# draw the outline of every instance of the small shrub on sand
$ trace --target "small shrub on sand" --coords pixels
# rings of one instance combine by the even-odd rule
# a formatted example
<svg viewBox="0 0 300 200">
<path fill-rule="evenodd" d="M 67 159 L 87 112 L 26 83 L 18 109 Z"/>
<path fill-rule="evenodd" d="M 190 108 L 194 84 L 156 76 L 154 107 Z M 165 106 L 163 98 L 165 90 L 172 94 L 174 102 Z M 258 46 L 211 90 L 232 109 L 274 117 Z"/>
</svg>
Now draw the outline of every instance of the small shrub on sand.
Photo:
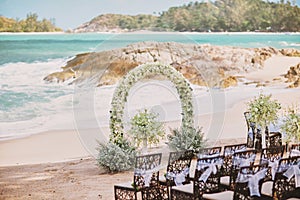
<svg viewBox="0 0 300 200">
<path fill-rule="evenodd" d="M 126 141 L 123 141 L 122 145 L 119 145 L 112 142 L 108 142 L 107 144 L 103 144 L 99 143 L 99 147 L 98 150 L 99 152 L 97 160 L 98 161 L 98 165 L 107 169 L 111 172 L 115 172 L 124 171 L 131 169 L 134 167 L 135 157 L 137 153 L 133 147 Z"/>
<path fill-rule="evenodd" d="M 188 150 L 192 150 L 196 152 L 198 151 L 205 146 L 206 140 L 204 140 L 204 137 L 202 132 L 202 128 L 194 128 L 184 129 L 180 128 L 182 129 L 176 129 L 172 130 L 172 134 L 168 135 L 168 140 L 169 140 L 168 144 L 170 148 L 177 151 Z"/>
</svg>

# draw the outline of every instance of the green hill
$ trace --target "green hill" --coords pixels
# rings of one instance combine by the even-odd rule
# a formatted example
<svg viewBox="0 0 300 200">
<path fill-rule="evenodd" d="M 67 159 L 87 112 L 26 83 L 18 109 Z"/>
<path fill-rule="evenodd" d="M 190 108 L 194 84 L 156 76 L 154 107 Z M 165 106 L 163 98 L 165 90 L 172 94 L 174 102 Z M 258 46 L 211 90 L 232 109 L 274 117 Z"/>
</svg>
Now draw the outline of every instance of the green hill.
<svg viewBox="0 0 300 200">
<path fill-rule="evenodd" d="M 216 32 L 221 31 L 260 31 L 283 32 L 295 32 L 300 31 L 300 8 L 291 1 L 287 0 L 286 1 L 282 0 L 278 3 L 276 3 L 260 0 L 217 0 L 213 1 L 197 1 L 178 7 L 172 7 L 165 11 L 161 12 L 158 16 L 148 15 L 138 15 L 134 16 L 114 14 L 109 14 L 101 15 L 73 30 L 76 32 L 90 32 L 99 31 L 122 30 L 130 31 L 137 30 L 171 31 L 196 31 L 200 32 L 212 31 Z"/>
<path fill-rule="evenodd" d="M 59 28 L 54 25 L 54 23 L 49 20 L 45 19 L 44 19 L 40 21 L 38 19 L 38 15 L 36 14 L 30 14 L 32 13 L 28 14 L 26 19 L 21 20 L 17 20 L 9 18 L 3 17 L 5 16 L 0 16 L 0 32 L 52 32 L 61 31 L 63 30 Z"/>
</svg>

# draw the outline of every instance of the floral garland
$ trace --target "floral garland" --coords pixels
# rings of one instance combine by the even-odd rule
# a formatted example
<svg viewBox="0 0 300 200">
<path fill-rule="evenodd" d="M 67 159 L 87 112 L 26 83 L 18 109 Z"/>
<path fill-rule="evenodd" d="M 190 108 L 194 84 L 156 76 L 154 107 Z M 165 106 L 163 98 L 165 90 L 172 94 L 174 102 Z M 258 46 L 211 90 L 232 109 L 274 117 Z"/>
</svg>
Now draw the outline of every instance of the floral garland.
<svg viewBox="0 0 300 200">
<path fill-rule="evenodd" d="M 179 95 L 181 101 L 182 113 L 182 128 L 185 129 L 193 128 L 194 123 L 193 118 L 192 90 L 188 81 L 184 78 L 182 74 L 172 67 L 171 66 L 158 63 L 147 63 L 139 66 L 133 69 L 125 75 L 116 88 L 113 97 L 111 104 L 112 107 L 110 113 L 110 128 L 112 133 L 110 139 L 113 143 L 121 145 L 124 140 L 123 136 L 124 134 L 123 118 L 125 105 L 129 92 L 129 91 L 134 84 L 146 77 L 159 74 L 162 75 L 171 81 L 175 86 Z"/>
</svg>

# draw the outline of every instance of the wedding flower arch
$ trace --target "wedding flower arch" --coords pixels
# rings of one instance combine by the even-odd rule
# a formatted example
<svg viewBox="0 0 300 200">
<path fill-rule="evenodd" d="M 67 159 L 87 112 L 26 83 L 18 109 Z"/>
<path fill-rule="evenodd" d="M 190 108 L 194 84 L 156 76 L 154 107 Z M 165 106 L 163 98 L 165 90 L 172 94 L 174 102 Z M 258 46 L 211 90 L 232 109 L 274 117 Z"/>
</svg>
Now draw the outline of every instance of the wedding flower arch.
<svg viewBox="0 0 300 200">
<path fill-rule="evenodd" d="M 119 83 L 114 92 L 113 97 L 111 104 L 110 119 L 110 126 L 111 132 L 110 139 L 113 143 L 122 145 L 123 137 L 124 133 L 123 118 L 125 105 L 130 90 L 133 85 L 146 77 L 156 75 L 161 75 L 165 77 L 172 82 L 175 86 L 181 102 L 182 116 L 182 123 L 181 125 L 183 129 L 188 129 L 194 127 L 193 113 L 192 94 L 192 89 L 188 81 L 184 78 L 182 74 L 172 67 L 168 65 L 166 65 L 159 63 L 147 63 L 138 66 L 127 73 Z"/>
</svg>

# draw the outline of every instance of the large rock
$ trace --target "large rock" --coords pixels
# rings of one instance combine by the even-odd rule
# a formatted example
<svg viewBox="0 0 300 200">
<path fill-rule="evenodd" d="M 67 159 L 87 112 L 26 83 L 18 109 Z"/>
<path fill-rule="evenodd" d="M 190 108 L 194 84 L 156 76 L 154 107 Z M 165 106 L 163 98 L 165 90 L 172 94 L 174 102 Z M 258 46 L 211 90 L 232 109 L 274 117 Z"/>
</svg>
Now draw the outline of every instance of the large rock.
<svg viewBox="0 0 300 200">
<path fill-rule="evenodd" d="M 185 44 L 170 42 L 142 42 L 129 45 L 126 47 L 107 51 L 92 53 L 80 54 L 70 61 L 63 67 L 61 72 L 55 72 L 44 78 L 48 82 L 72 80 L 72 83 L 78 83 L 88 80 L 89 84 L 93 84 L 97 86 L 114 84 L 130 70 L 140 64 L 148 62 L 159 62 L 171 65 L 185 76 L 192 84 L 203 85 L 213 87 L 228 87 L 237 84 L 237 80 L 232 76 L 238 73 L 248 72 L 259 69 L 263 67 L 264 60 L 273 55 L 277 54 L 281 54 L 278 50 L 271 48 L 242 48 L 206 45 L 190 44 Z"/>
<path fill-rule="evenodd" d="M 288 72 L 284 76 L 286 79 L 287 77 L 287 82 L 292 83 L 288 86 L 291 88 L 299 87 L 300 85 L 300 63 L 295 66 L 291 66 Z"/>
</svg>

